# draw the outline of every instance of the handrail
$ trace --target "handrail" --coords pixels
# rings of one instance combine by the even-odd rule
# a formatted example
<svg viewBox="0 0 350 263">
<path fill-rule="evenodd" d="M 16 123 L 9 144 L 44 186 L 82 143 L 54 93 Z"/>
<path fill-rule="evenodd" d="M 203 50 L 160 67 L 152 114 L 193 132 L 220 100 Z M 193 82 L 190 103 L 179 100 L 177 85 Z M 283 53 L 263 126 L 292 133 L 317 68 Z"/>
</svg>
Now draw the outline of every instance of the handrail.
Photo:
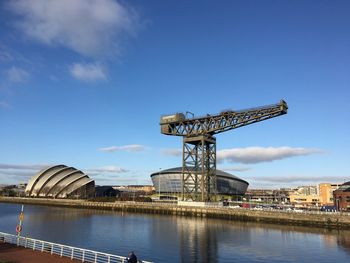
<svg viewBox="0 0 350 263">
<path fill-rule="evenodd" d="M 57 255 L 61 257 L 67 257 L 71 259 L 75 259 L 83 262 L 94 263 L 127 263 L 127 258 L 125 257 L 102 252 L 70 246 L 36 239 L 31 238 L 27 237 L 18 236 L 2 232 L 0 232 L 0 242 L 8 243 L 30 249 Z M 138 260 L 139 263 L 153 263 L 151 262 L 142 260 Z"/>
</svg>

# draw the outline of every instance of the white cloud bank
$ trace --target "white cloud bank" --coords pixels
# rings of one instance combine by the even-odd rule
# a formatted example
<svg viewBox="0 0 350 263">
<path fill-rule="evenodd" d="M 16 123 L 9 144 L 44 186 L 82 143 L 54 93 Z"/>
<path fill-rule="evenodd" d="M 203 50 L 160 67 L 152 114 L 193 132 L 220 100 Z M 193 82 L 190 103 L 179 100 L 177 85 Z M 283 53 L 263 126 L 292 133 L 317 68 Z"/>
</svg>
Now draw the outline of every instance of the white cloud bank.
<svg viewBox="0 0 350 263">
<path fill-rule="evenodd" d="M 217 151 L 217 161 L 221 162 L 225 161 L 234 163 L 253 164 L 263 162 L 269 162 L 297 156 L 312 155 L 310 154 L 321 153 L 322 151 L 318 149 L 303 148 L 281 147 L 248 147 L 246 148 L 240 148 L 226 149 Z M 178 149 L 174 148 L 172 149 L 161 149 L 161 154 L 167 156 L 182 156 L 182 149 Z M 222 168 L 223 170 L 232 171 L 245 171 L 251 168 L 244 166 L 240 167 L 232 167 Z"/>
<path fill-rule="evenodd" d="M 82 81 L 90 82 L 100 80 L 105 80 L 107 79 L 106 74 L 104 69 L 101 65 L 94 63 L 85 63 L 87 64 L 80 63 L 76 63 L 69 67 L 71 75 L 75 78 Z"/>
<path fill-rule="evenodd" d="M 295 183 L 300 184 L 308 184 L 315 185 L 315 184 L 323 182 L 324 183 L 328 182 L 335 183 L 340 183 L 344 182 L 346 177 L 342 176 L 312 176 L 292 175 L 288 175 L 286 176 L 265 176 L 257 177 L 259 176 L 249 177 L 245 178 L 245 179 L 259 182 L 272 183 L 281 183 L 282 185 L 286 185 Z"/>
<path fill-rule="evenodd" d="M 274 189 L 290 187 L 295 187 L 305 185 L 312 185 L 316 186 L 320 183 L 337 183 L 341 184 L 346 181 L 347 176 L 334 176 L 302 175 L 281 175 L 277 176 L 248 176 L 243 179 L 248 181 L 250 185 L 249 188 L 265 188 Z"/>
<path fill-rule="evenodd" d="M 105 166 L 103 167 L 90 169 L 86 170 L 87 172 L 87 173 L 96 175 L 99 174 L 111 174 L 124 173 L 129 171 L 129 170 L 121 168 L 122 167 L 114 166 Z"/>
<path fill-rule="evenodd" d="M 8 164 L 0 163 L 0 184 L 16 184 L 20 182 L 27 183 L 30 178 L 35 175 L 38 171 L 48 167 L 50 166 L 47 164 Z"/>
<path fill-rule="evenodd" d="M 259 147 L 249 147 L 245 148 L 225 149 L 217 152 L 217 161 L 224 161 L 237 163 L 250 164 L 265 162 L 270 162 L 287 158 L 298 156 L 302 156 L 314 154 L 323 152 L 318 149 L 307 148 L 277 147 L 265 147 L 267 148 Z"/>
<path fill-rule="evenodd" d="M 142 145 L 134 144 L 130 145 L 120 146 L 114 146 L 99 148 L 98 151 L 109 152 L 123 151 L 132 152 L 138 152 L 146 150 L 146 147 Z"/>
<path fill-rule="evenodd" d="M 6 7 L 20 18 L 14 23 L 27 37 L 44 44 L 51 46 L 61 46 L 72 50 L 80 54 L 90 57 L 95 57 L 114 55 L 119 52 L 121 39 L 125 34 L 134 34 L 137 18 L 136 13 L 125 5 L 116 0 L 17 0 L 15 1 L 8 1 Z"/>
<path fill-rule="evenodd" d="M 226 171 L 235 172 L 244 172 L 252 169 L 250 168 L 252 167 L 246 166 L 234 166 L 230 167 L 218 167 L 218 169 Z"/>
<path fill-rule="evenodd" d="M 3 170 L 7 169 L 24 170 L 40 170 L 49 167 L 49 165 L 47 164 L 1 164 L 0 162 L 0 169 Z"/>
</svg>

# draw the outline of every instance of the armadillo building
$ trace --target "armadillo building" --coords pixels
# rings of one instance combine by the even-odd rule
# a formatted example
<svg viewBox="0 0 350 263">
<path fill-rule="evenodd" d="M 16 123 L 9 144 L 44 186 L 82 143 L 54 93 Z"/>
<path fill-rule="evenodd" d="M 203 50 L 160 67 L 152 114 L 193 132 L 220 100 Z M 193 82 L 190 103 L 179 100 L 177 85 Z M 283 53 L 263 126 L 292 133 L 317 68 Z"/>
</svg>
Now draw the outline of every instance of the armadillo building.
<svg viewBox="0 0 350 263">
<path fill-rule="evenodd" d="M 94 196 L 95 188 L 95 182 L 85 174 L 81 171 L 73 167 L 69 167 L 65 165 L 58 165 L 49 167 L 40 171 L 30 179 L 25 190 L 26 196 L 31 197 L 40 197 L 63 198 L 86 198 Z"/>
<path fill-rule="evenodd" d="M 182 167 L 178 167 L 161 171 L 151 174 L 151 178 L 156 192 L 167 193 L 181 193 L 182 189 Z M 236 176 L 220 170 L 216 170 L 216 176 L 217 180 L 216 184 L 217 186 L 217 193 L 225 195 L 244 195 L 248 187 L 249 183 L 245 180 L 241 179 Z"/>
</svg>

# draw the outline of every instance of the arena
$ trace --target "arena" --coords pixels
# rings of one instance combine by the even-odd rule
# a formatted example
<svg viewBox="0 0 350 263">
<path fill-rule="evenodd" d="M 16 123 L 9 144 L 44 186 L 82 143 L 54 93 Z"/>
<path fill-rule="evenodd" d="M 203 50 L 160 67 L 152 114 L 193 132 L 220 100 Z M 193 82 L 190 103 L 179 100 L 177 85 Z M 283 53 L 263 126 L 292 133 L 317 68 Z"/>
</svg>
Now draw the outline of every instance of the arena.
<svg viewBox="0 0 350 263">
<path fill-rule="evenodd" d="M 63 198 L 86 198 L 94 196 L 95 188 L 95 182 L 91 179 L 85 174 L 81 171 L 73 167 L 69 167 L 65 165 L 56 165 L 42 170 L 30 179 L 25 190 L 25 195 L 29 197 L 40 197 Z"/>
<path fill-rule="evenodd" d="M 159 192 L 164 193 L 181 193 L 182 189 L 182 167 L 177 167 L 165 170 L 164 170 L 151 174 L 151 178 L 154 186 L 157 193 Z M 216 170 L 217 182 L 217 188 L 218 194 L 229 195 L 244 195 L 248 187 L 249 183 L 233 175 L 220 170 Z"/>
</svg>

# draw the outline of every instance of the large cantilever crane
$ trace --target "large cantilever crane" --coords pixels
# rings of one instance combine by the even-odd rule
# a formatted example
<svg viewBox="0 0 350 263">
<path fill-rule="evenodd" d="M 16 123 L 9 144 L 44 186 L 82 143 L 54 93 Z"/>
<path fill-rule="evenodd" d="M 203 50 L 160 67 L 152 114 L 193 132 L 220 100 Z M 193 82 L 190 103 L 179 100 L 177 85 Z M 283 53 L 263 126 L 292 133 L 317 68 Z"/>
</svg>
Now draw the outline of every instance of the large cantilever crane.
<svg viewBox="0 0 350 263">
<path fill-rule="evenodd" d="M 282 100 L 277 104 L 237 111 L 227 110 L 215 115 L 209 115 L 197 118 L 188 118 L 182 113 L 177 113 L 172 115 L 162 116 L 160 121 L 161 129 L 161 133 L 166 135 L 183 136 L 182 193 L 182 200 L 205 201 L 211 201 L 216 194 L 216 139 L 214 135 L 251 124 L 273 118 L 287 113 L 288 107 L 286 101 Z"/>
</svg>

